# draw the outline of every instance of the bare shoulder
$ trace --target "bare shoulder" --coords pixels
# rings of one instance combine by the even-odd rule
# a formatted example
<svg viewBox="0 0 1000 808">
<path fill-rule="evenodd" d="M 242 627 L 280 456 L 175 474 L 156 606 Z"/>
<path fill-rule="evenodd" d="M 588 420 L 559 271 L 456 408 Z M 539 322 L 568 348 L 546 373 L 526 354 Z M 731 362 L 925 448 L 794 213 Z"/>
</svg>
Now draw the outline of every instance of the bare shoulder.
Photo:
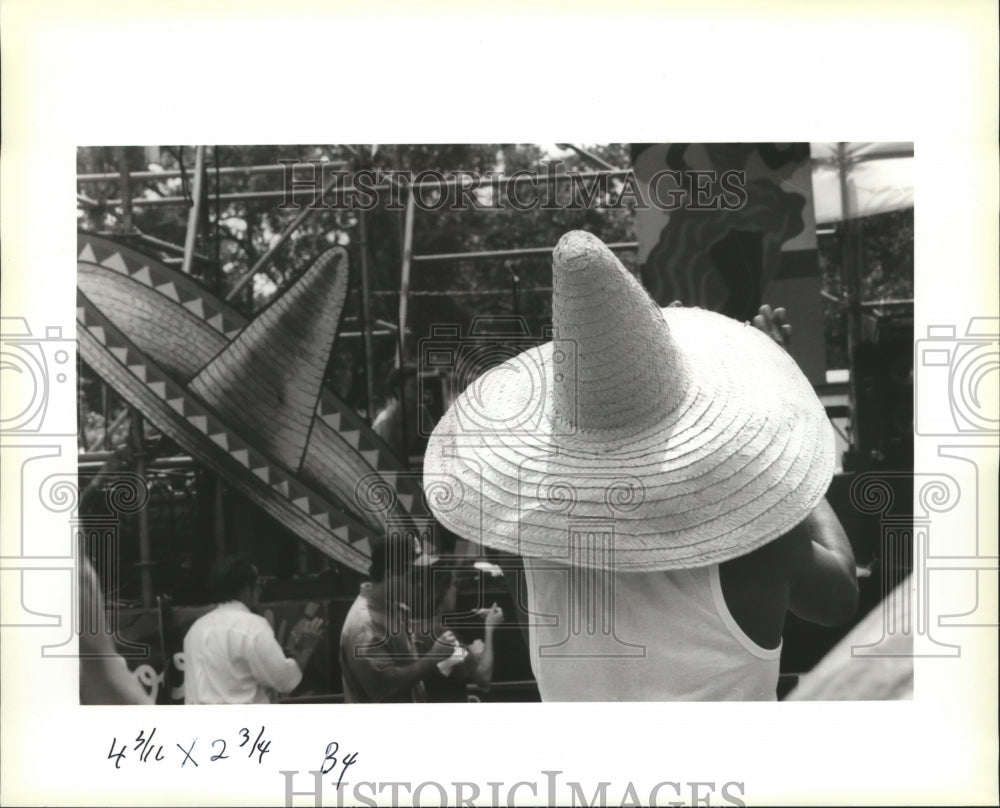
<svg viewBox="0 0 1000 808">
<path fill-rule="evenodd" d="M 776 539 L 745 555 L 728 562 L 726 564 L 754 575 L 758 580 L 772 580 L 777 578 L 789 581 L 794 579 L 798 570 L 802 569 L 808 563 L 811 550 L 811 542 L 807 531 L 796 527 Z"/>
</svg>

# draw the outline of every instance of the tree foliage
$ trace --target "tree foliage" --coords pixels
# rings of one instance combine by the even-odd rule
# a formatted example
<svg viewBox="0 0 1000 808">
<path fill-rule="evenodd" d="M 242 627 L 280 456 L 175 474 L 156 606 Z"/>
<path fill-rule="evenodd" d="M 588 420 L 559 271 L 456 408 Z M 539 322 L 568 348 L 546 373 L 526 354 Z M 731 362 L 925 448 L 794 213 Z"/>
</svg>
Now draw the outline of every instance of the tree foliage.
<svg viewBox="0 0 1000 808">
<path fill-rule="evenodd" d="M 447 176 L 460 169 L 482 175 L 538 169 L 554 155 L 532 144 L 341 146 L 216 146 L 207 148 L 205 197 L 192 273 L 217 294 L 226 297 L 300 211 L 282 208 L 283 195 L 263 200 L 215 200 L 216 194 L 283 190 L 283 173 L 251 176 L 216 171 L 228 167 L 277 166 L 279 160 L 343 162 L 345 171 L 364 169 L 418 173 L 433 170 Z M 403 247 L 404 213 L 381 204 L 363 214 L 358 209 L 320 209 L 310 214 L 265 268 L 267 272 L 231 302 L 249 316 L 276 295 L 322 250 L 333 243 L 344 244 L 350 253 L 351 287 L 342 331 L 357 333 L 362 313 L 360 299 L 360 216 L 365 215 L 372 319 L 397 324 Z M 551 266 L 546 256 L 413 263 L 407 359 L 413 359 L 417 343 L 436 324 L 455 324 L 466 330 L 474 316 L 515 313 L 524 316 L 533 335 L 550 319 Z M 595 208 L 539 210 L 529 215 L 509 207 L 459 211 L 450 204 L 439 210 L 416 210 L 411 252 L 418 255 L 552 246 L 566 230 L 585 227 L 610 242 L 633 239 L 632 214 L 626 209 Z M 158 167 L 165 172 L 187 166 L 184 177 L 132 181 L 132 197 L 192 197 L 194 149 L 158 146 Z M 359 409 L 365 408 L 364 357 L 360 338 L 339 339 L 328 374 L 333 387 Z M 132 227 L 145 235 L 183 246 L 191 203 L 187 201 L 169 206 L 134 205 Z M 122 223 L 120 196 L 118 179 L 83 185 L 83 192 L 98 203 L 80 212 L 81 229 L 120 232 Z M 78 155 L 78 173 L 118 172 L 119 152 L 110 148 L 81 148 Z M 372 361 L 376 380 L 383 380 L 397 360 L 395 339 L 377 336 Z M 587 149 L 618 166 L 629 167 L 626 145 L 596 145 Z M 148 171 L 150 150 L 136 147 L 124 149 L 130 172 Z M 595 168 L 572 151 L 558 154 L 564 171 L 587 171 Z M 382 401 L 371 402 L 373 411 Z"/>
<path fill-rule="evenodd" d="M 522 169 L 541 172 L 546 161 L 558 157 L 565 171 L 590 171 L 596 167 L 574 152 L 525 144 L 426 144 L 375 146 L 208 146 L 206 152 L 206 187 L 192 273 L 220 296 L 227 296 L 301 210 L 282 208 L 283 174 L 227 173 L 219 169 L 278 165 L 280 160 L 323 161 L 340 164 L 347 173 L 362 169 L 410 172 L 436 171 L 448 177 L 456 171 L 511 174 Z M 309 215 L 250 286 L 232 302 L 248 316 L 262 307 L 330 244 L 345 244 L 350 254 L 351 287 L 342 332 L 357 333 L 361 319 L 360 284 L 361 265 L 360 216 L 365 215 L 372 319 L 397 324 L 404 234 L 404 211 L 380 204 L 365 213 L 349 207 L 319 209 Z M 413 263 L 411 277 L 407 345 L 408 359 L 415 359 L 416 344 L 436 324 L 454 324 L 465 330 L 476 315 L 520 314 L 535 335 L 551 317 L 551 265 L 546 255 Z M 634 240 L 633 214 L 627 207 L 565 206 L 525 213 L 509 206 L 457 211 L 450 203 L 439 210 L 416 210 L 411 251 L 415 256 L 528 247 L 551 247 L 564 232 L 576 228 L 588 229 L 609 242 Z M 78 173 L 117 172 L 123 156 L 131 172 L 148 171 L 151 163 L 166 172 L 188 167 L 180 178 L 132 180 L 132 197 L 181 197 L 188 201 L 166 206 L 133 206 L 132 226 L 144 234 L 178 246 L 184 245 L 193 188 L 194 147 L 163 146 L 154 148 L 80 148 Z M 913 297 L 913 233 L 912 210 L 865 219 L 862 300 Z M 329 368 L 330 384 L 357 409 L 366 408 L 365 359 L 360 338 L 340 338 Z M 108 202 L 121 196 L 117 178 L 80 187 L 97 205 L 82 209 L 79 225 L 85 230 L 120 231 L 123 209 Z M 847 367 L 844 306 L 827 300 L 826 320 L 828 367 Z M 825 293 L 843 301 L 839 235 L 819 239 L 819 255 Z M 396 342 L 391 336 L 376 336 L 372 359 L 377 400 L 369 403 L 373 412 L 381 403 L 381 381 L 396 362 Z M 630 168 L 628 144 L 586 145 L 586 149 L 614 166 Z M 216 195 L 270 190 L 276 196 L 262 200 L 216 200 Z M 634 271 L 634 253 L 624 252 L 621 259 Z M 96 409 L 93 389 L 84 390 L 91 409 Z"/>
</svg>

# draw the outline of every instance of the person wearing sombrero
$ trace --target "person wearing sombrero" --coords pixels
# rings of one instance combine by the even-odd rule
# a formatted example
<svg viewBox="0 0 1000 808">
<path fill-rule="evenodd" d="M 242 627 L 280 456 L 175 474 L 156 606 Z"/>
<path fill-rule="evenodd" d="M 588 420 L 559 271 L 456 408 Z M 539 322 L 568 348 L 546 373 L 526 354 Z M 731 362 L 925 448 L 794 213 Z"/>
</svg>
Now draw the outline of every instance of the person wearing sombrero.
<svg viewBox="0 0 1000 808">
<path fill-rule="evenodd" d="M 432 510 L 444 526 L 473 542 L 523 558 L 525 590 L 532 666 L 543 700 L 774 700 L 775 696 L 786 611 L 825 625 L 846 621 L 857 606 L 857 586 L 851 545 L 824 497 L 835 466 L 833 432 L 820 401 L 790 355 L 756 328 L 708 311 L 679 307 L 660 309 L 605 245 L 587 232 L 567 233 L 555 247 L 553 265 L 553 342 L 532 349 L 482 375 L 459 396 L 432 433 L 425 458 L 424 483 Z M 443 487 L 448 496 L 428 496 Z"/>
</svg>

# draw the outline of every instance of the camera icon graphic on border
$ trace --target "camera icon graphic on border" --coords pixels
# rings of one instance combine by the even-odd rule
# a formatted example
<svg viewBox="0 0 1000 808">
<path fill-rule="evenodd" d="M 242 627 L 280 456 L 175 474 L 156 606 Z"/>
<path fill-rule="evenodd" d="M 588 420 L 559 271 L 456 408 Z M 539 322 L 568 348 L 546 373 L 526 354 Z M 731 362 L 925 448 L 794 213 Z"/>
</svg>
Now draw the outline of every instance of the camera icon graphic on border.
<svg viewBox="0 0 1000 808">
<path fill-rule="evenodd" d="M 1000 405 L 997 400 L 1000 387 L 1000 318 L 974 317 L 969 320 L 964 337 L 957 337 L 955 326 L 929 326 L 927 337 L 916 341 L 914 371 L 919 393 L 915 406 L 914 426 L 916 434 L 954 436 L 979 434 L 996 435 L 1000 426 Z"/>
<path fill-rule="evenodd" d="M 0 434 L 61 434 L 47 420 L 51 398 L 58 388 L 68 384 L 74 370 L 75 340 L 64 338 L 60 326 L 47 326 L 43 337 L 33 335 L 26 319 L 19 317 L 2 317 L 0 321 L 0 383 L 4 394 L 0 399 Z"/>
<path fill-rule="evenodd" d="M 557 434 L 573 434 L 576 409 L 577 350 L 575 340 L 560 339 L 551 326 L 544 327 L 538 336 L 532 335 L 525 319 L 521 316 L 505 315 L 475 318 L 466 336 L 458 325 L 432 325 L 431 337 L 422 339 L 419 344 L 421 371 L 437 373 L 445 382 L 445 401 L 454 408 L 456 436 L 485 436 L 501 433 L 511 436 L 536 434 L 540 431 Z M 550 387 L 561 384 L 565 418 L 554 419 L 544 403 L 552 400 Z"/>
</svg>

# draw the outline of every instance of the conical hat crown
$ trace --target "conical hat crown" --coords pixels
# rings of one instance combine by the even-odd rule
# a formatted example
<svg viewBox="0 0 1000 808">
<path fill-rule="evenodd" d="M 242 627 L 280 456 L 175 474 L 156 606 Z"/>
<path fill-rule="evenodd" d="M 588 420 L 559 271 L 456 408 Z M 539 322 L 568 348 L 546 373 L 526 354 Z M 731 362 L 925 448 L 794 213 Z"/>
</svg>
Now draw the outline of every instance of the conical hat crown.
<svg viewBox="0 0 1000 808">
<path fill-rule="evenodd" d="M 286 292 L 252 320 L 236 338 L 192 379 L 188 388 L 211 406 L 216 414 L 242 434 L 253 436 L 257 444 L 290 469 L 297 470 L 301 465 L 323 380 L 347 291 L 346 254 L 342 248 L 334 247 L 322 254 L 313 264 Z"/>
<path fill-rule="evenodd" d="M 573 231 L 563 236 L 555 247 L 553 267 L 553 322 L 556 340 L 576 352 L 576 363 L 553 377 L 556 416 L 582 431 L 639 430 L 661 421 L 682 399 L 688 383 L 685 365 L 660 310 L 639 283 L 601 240 L 584 231 Z"/>
<path fill-rule="evenodd" d="M 834 435 L 822 404 L 792 358 L 760 331 L 715 313 L 699 309 L 657 308 L 638 282 L 594 236 L 577 232 L 565 235 L 554 252 L 553 343 L 524 351 L 519 364 L 545 367 L 544 385 L 528 373 L 509 373 L 510 362 L 485 373 L 457 398 L 431 434 L 424 464 L 424 487 L 450 486 L 450 498 L 429 501 L 436 518 L 450 530 L 467 539 L 508 552 L 565 565 L 633 572 L 701 567 L 742 556 L 788 532 L 820 501 L 831 479 L 834 462 Z M 521 430 L 508 419 L 512 403 L 551 415 Z M 470 429 L 461 413 L 480 406 L 484 417 Z M 580 543 L 582 534 L 601 542 L 593 551 Z M 573 362 L 557 354 L 574 352 Z"/>
</svg>

